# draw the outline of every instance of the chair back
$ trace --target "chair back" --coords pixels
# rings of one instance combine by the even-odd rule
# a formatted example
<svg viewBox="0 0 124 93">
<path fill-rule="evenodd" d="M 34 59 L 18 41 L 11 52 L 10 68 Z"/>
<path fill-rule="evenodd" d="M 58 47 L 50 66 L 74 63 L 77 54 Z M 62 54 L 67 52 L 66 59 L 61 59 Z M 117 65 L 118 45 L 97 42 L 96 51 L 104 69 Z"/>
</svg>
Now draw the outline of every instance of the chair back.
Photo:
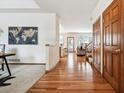
<svg viewBox="0 0 124 93">
<path fill-rule="evenodd" d="M 5 53 L 5 44 L 0 44 L 0 53 Z M 0 62 L 0 63 L 2 66 L 2 71 L 4 71 L 4 62 L 3 64 L 4 60 L 5 59 L 1 59 Z"/>
<path fill-rule="evenodd" d="M 5 44 L 0 44 L 0 52 L 5 53 Z"/>
</svg>

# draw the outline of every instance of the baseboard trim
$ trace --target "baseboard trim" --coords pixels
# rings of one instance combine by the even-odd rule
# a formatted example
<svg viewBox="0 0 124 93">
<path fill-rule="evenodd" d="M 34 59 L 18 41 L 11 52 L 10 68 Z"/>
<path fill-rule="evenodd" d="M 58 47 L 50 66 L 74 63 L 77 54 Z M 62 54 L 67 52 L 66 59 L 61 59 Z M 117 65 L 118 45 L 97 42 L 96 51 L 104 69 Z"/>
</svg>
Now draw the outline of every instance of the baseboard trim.
<svg viewBox="0 0 124 93">
<path fill-rule="evenodd" d="M 46 65 L 46 63 L 7 63 L 10 65 Z"/>
<path fill-rule="evenodd" d="M 92 66 L 102 77 L 102 73 L 98 70 L 94 64 L 92 64 Z"/>
</svg>

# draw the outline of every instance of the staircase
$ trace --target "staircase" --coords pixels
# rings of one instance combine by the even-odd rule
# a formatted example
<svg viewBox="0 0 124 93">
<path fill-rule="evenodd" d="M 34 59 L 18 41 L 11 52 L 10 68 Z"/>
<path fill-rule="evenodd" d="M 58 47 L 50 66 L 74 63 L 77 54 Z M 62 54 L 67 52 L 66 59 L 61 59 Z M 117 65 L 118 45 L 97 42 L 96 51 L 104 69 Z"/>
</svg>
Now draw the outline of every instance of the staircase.
<svg viewBox="0 0 124 93">
<path fill-rule="evenodd" d="M 93 41 L 91 41 L 86 47 L 86 60 L 90 63 L 94 62 L 93 61 Z"/>
</svg>

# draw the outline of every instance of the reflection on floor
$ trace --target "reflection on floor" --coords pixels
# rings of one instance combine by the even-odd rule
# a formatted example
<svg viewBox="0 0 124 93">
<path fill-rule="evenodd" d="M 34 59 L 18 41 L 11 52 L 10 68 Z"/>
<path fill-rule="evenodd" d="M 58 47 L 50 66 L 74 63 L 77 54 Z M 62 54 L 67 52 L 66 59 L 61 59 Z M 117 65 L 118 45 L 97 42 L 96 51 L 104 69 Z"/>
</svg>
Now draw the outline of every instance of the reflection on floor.
<svg viewBox="0 0 124 93">
<path fill-rule="evenodd" d="M 45 65 L 10 65 L 11 73 L 12 71 L 12 76 L 16 76 L 17 77 L 9 80 L 8 80 L 5 82 L 6 84 L 11 83 L 11 85 L 2 87 L 0 87 L 0 93 L 25 93 L 39 78 L 40 80 L 40 77 L 44 74 L 45 70 Z M 1 76 L 0 74 L 0 79 L 7 76 L 8 74 L 7 70 L 4 71 L 6 72 L 0 72 L 1 73 L 3 74 Z"/>
<path fill-rule="evenodd" d="M 52 71 L 44 75 L 43 78 L 40 79 L 27 93 L 116 93 L 113 89 L 100 75 L 96 70 L 91 67 L 89 63 L 85 61 L 85 57 L 78 57 L 75 55 L 71 53 L 70 53 L 67 58 L 62 58 L 61 61 L 56 68 Z"/>
</svg>

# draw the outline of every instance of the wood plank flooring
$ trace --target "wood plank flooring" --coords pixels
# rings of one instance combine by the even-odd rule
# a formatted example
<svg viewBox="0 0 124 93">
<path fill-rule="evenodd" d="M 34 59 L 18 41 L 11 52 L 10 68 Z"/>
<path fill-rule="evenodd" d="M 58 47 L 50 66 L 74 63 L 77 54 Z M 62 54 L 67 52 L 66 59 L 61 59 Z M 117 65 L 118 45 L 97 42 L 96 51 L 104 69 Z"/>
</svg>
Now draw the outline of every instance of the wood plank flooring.
<svg viewBox="0 0 124 93">
<path fill-rule="evenodd" d="M 62 58 L 60 62 L 55 69 L 50 72 L 46 74 L 35 84 L 34 85 L 31 89 L 29 89 L 27 93 L 116 93 L 112 87 L 107 83 L 95 69 L 91 67 L 91 65 L 87 62 L 85 61 L 85 57 L 77 57 L 75 54 L 71 53 L 70 53 L 67 58 Z"/>
</svg>

